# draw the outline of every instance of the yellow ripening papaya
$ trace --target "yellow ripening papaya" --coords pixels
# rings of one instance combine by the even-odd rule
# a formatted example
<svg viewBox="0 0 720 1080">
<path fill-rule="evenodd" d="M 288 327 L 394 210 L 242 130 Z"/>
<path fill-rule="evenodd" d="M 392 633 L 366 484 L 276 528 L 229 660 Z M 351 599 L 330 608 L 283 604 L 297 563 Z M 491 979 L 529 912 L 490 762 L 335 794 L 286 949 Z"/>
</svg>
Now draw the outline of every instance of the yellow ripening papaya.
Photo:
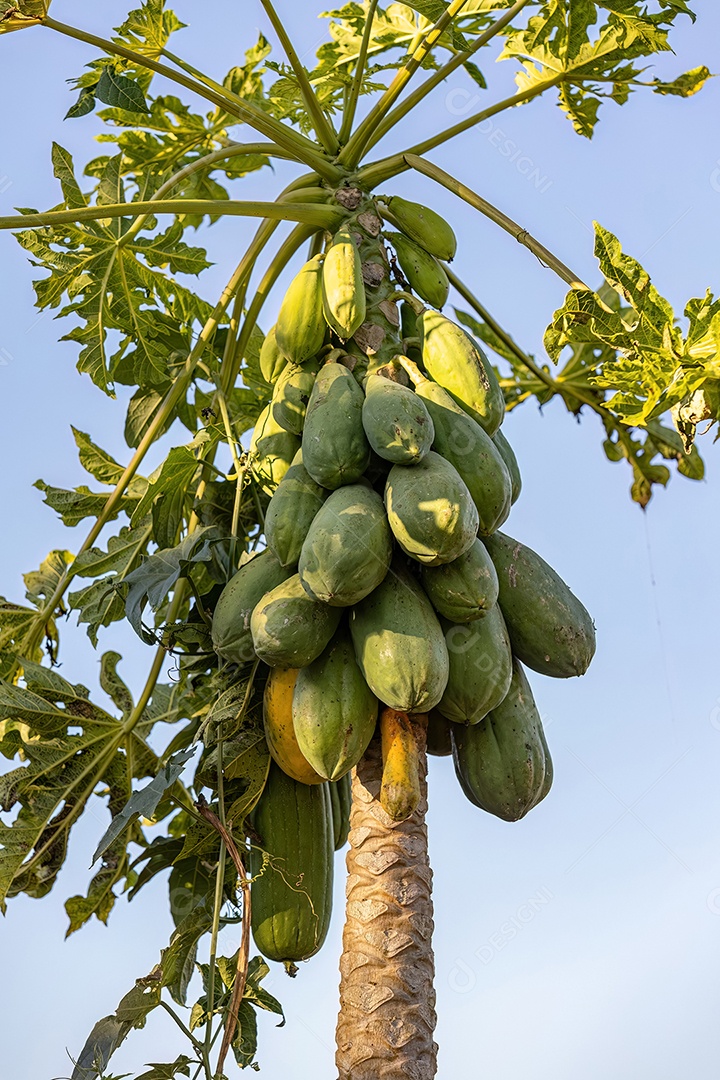
<svg viewBox="0 0 720 1080">
<path fill-rule="evenodd" d="M 323 782 L 323 778 L 311 766 L 300 750 L 293 726 L 292 705 L 299 669 L 272 668 L 265 686 L 263 704 L 263 718 L 265 734 L 271 756 L 284 773 L 300 783 L 309 784 L 318 784 Z"/>
<path fill-rule="evenodd" d="M 261 372 L 264 379 L 269 385 L 274 385 L 288 362 L 278 345 L 276 337 L 276 329 L 274 325 L 265 336 L 260 352 L 259 360 Z"/>
<path fill-rule="evenodd" d="M 322 273 L 323 307 L 325 318 L 328 324 L 343 341 L 352 337 L 366 319 L 366 300 L 361 261 L 358 249 L 349 229 L 345 226 L 336 233 L 325 255 Z"/>
<path fill-rule="evenodd" d="M 278 348 L 286 358 L 296 364 L 301 364 L 315 356 L 323 346 L 326 328 L 323 306 L 322 269 L 323 255 L 317 255 L 305 264 L 290 284 L 282 301 L 275 328 Z"/>
<path fill-rule="evenodd" d="M 411 288 L 422 300 L 436 308 L 442 308 L 447 301 L 449 292 L 449 281 L 444 269 L 436 259 L 417 244 L 401 233 L 386 233 L 385 235 L 394 247 L 400 267 Z"/>
<path fill-rule="evenodd" d="M 294 456 L 300 448 L 300 439 L 295 435 L 288 432 L 278 425 L 274 418 L 269 404 L 263 410 L 257 419 L 251 440 L 249 452 L 250 467 L 259 484 L 266 493 L 272 495 L 289 469 Z"/>
<path fill-rule="evenodd" d="M 402 821 L 410 817 L 419 805 L 421 793 L 420 786 L 420 759 L 417 736 L 413 725 L 427 726 L 426 714 L 416 714 L 412 719 L 407 713 L 386 707 L 381 712 L 380 722 L 383 768 L 380 795 L 380 804 L 393 821 Z"/>
<path fill-rule="evenodd" d="M 451 226 L 438 214 L 429 208 L 397 196 L 386 199 L 384 205 L 388 212 L 381 207 L 382 214 L 403 233 L 418 244 L 427 252 L 436 258 L 448 261 L 453 260 L 457 247 L 457 241 Z"/>
<path fill-rule="evenodd" d="M 427 310 L 416 320 L 422 343 L 422 362 L 431 379 L 449 392 L 453 399 L 492 437 L 504 419 L 505 405 L 502 391 L 492 365 L 480 348 L 461 327 L 438 312 Z"/>
</svg>

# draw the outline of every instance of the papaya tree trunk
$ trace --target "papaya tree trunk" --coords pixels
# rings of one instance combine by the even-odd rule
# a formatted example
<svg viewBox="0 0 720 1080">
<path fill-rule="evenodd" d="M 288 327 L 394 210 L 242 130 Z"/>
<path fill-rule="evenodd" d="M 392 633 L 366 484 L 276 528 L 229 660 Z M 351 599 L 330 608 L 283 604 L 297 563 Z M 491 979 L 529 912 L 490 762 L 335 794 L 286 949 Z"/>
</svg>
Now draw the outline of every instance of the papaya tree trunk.
<svg viewBox="0 0 720 1080">
<path fill-rule="evenodd" d="M 336 1061 L 339 1080 L 430 1080 L 436 1076 L 437 1047 L 433 1037 L 436 1022 L 432 941 L 433 922 L 432 873 L 429 863 L 425 817 L 427 805 L 427 761 L 424 746 L 421 752 L 421 799 L 417 809 L 408 820 L 396 823 L 384 811 L 379 801 L 382 772 L 381 743 L 376 737 L 354 772 L 349 840 L 346 921 L 344 926 Z"/>
</svg>

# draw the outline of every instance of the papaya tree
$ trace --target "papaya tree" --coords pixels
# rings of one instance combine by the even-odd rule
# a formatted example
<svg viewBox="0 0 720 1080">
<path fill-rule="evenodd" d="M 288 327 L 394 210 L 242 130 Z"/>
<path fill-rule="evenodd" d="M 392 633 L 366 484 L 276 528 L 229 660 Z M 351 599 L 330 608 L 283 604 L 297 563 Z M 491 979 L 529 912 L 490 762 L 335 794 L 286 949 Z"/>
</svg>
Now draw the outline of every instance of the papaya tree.
<svg viewBox="0 0 720 1080">
<path fill-rule="evenodd" d="M 36 305 L 63 318 L 81 370 L 105 396 L 131 389 L 124 427 L 130 460 L 119 463 L 87 434 L 74 430 L 80 461 L 95 485 L 66 490 L 39 483 L 46 502 L 68 526 L 90 523 L 77 551 L 54 550 L 25 577 L 26 600 L 2 599 L 0 610 L 0 750 L 8 764 L 0 787 L 0 899 L 47 896 L 63 866 L 73 826 L 98 801 L 110 812 L 86 893 L 66 900 L 70 932 L 108 917 L 122 892 L 132 899 L 157 875 L 167 874 L 174 933 L 111 1016 L 100 1018 L 77 1055 L 72 1080 L 102 1077 L 115 1050 L 157 1008 L 171 1013 L 187 1042 L 183 1054 L 144 1077 L 219 1076 L 256 1063 L 257 1009 L 282 1015 L 282 1005 L 262 984 L 272 961 L 294 974 L 322 945 L 329 926 L 334 854 L 349 842 L 336 1063 L 341 1079 L 436 1076 L 432 887 L 425 826 L 427 753 L 451 756 L 461 790 L 476 807 L 510 822 L 523 818 L 550 790 L 554 768 L 526 669 L 562 679 L 584 674 L 596 649 L 593 620 L 553 567 L 503 529 L 521 489 L 520 467 L 500 424 L 522 402 L 560 400 L 572 414 L 595 413 L 607 457 L 630 465 L 632 497 L 643 509 L 673 468 L 689 479 L 704 475 L 695 433 L 718 420 L 720 303 L 710 293 L 687 302 L 685 331 L 645 270 L 607 229 L 596 225 L 595 253 L 604 283 L 595 290 L 477 187 L 432 163 L 432 151 L 450 141 L 472 156 L 473 132 L 488 119 L 544 96 L 556 102 L 580 137 L 590 138 L 605 100 L 623 106 L 636 91 L 690 98 L 711 76 L 704 66 L 665 81 L 647 76 L 647 58 L 669 48 L 675 24 L 695 17 L 685 0 L 471 0 L 353 3 L 329 13 L 330 31 L 311 68 L 301 61 L 272 0 L 260 2 L 282 54 L 274 56 L 263 33 L 227 75 L 203 72 L 173 50 L 183 25 L 163 0 L 147 0 L 105 39 L 54 19 L 48 0 L 0 0 L 1 48 L 12 48 L 12 31 L 51 32 L 87 45 L 89 63 L 75 79 L 68 120 L 100 117 L 102 151 L 78 172 L 69 153 L 56 142 L 50 156 L 60 192 L 57 206 L 0 218 L 39 269 Z M 446 190 L 504 230 L 569 286 L 544 335 L 547 364 L 529 355 L 453 268 L 457 231 L 430 207 L 399 196 L 392 182 L 409 170 Z M 133 693 L 120 674 L 118 653 L 103 652 L 99 679 L 112 711 L 59 671 L 62 617 L 71 614 L 97 648 L 105 628 L 124 621 L 153 652 L 145 682 Z M 401 124 L 456 72 L 484 89 L 482 64 L 498 58 L 515 71 L 513 92 L 406 147 Z M 219 296 L 206 300 L 195 283 L 210 263 L 191 235 L 228 216 L 256 218 L 257 228 Z M 294 168 L 293 179 L 262 202 L 235 198 L 243 179 L 277 163 Z M 230 958 L 219 955 L 219 931 L 234 921 L 241 945 Z M 152 472 L 146 462 L 159 445 L 167 452 Z M 196 970 L 202 983 L 196 1002 L 187 1001 Z"/>
</svg>

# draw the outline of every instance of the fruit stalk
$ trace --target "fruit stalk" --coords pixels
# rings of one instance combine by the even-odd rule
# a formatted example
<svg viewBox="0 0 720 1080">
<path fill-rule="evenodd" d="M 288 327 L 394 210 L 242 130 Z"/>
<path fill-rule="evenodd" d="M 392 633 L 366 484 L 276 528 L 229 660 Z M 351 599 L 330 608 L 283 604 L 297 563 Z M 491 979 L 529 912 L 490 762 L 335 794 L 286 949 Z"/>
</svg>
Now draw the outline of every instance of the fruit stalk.
<svg viewBox="0 0 720 1080">
<path fill-rule="evenodd" d="M 375 738 L 354 772 L 349 840 L 346 921 L 344 929 L 336 1060 L 339 1080 L 432 1080 L 436 1074 L 437 1046 L 432 1038 L 436 1024 L 432 938 L 433 925 L 432 872 L 429 864 L 425 818 L 427 806 L 426 763 L 425 747 L 420 748 L 420 802 L 415 812 L 403 822 L 393 822 L 379 802 L 382 774 L 381 742 Z"/>
</svg>

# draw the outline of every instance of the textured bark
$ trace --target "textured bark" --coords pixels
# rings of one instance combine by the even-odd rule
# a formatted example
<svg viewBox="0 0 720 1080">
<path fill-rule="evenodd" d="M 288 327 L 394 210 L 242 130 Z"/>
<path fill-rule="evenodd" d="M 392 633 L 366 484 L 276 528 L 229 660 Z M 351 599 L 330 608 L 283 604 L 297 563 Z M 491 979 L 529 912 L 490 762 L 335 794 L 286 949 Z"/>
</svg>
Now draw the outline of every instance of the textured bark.
<svg viewBox="0 0 720 1080">
<path fill-rule="evenodd" d="M 436 1074 L 434 966 L 432 947 L 433 913 L 425 815 L 427 806 L 426 755 L 421 753 L 421 799 L 417 810 L 406 822 L 394 823 L 378 802 L 382 775 L 381 744 L 375 739 L 353 775 L 350 845 L 347 861 L 348 876 L 346 922 L 344 927 L 336 1063 L 340 1080 L 432 1080 Z"/>
</svg>

